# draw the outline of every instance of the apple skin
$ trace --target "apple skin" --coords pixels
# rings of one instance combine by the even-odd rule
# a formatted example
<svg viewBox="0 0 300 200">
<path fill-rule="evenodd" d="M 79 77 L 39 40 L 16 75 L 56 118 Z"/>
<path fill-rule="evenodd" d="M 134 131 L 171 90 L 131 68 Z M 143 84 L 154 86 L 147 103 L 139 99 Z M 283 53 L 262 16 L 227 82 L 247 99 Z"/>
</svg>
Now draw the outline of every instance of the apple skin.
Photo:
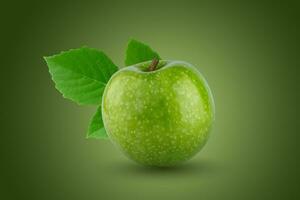
<svg viewBox="0 0 300 200">
<path fill-rule="evenodd" d="M 214 104 L 211 92 L 204 78 L 196 68 L 190 64 L 182 61 L 176 61 L 160 60 L 158 65 L 155 71 L 148 71 L 151 61 L 138 64 L 121 69 L 112 76 L 107 85 L 104 92 L 102 102 L 102 115 L 105 128 L 111 141 L 117 146 L 131 159 L 143 165 L 164 167 L 174 165 L 191 158 L 202 148 L 207 141 L 214 117 Z"/>
</svg>

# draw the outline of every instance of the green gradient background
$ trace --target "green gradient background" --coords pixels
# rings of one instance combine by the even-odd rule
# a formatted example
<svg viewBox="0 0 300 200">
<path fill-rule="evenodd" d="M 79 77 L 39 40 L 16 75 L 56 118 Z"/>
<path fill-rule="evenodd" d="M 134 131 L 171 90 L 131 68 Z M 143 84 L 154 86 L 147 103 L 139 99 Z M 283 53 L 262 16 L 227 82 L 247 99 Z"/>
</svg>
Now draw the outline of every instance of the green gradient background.
<svg viewBox="0 0 300 200">
<path fill-rule="evenodd" d="M 296 126 L 299 119 L 298 109 L 299 77 L 299 55 L 297 13 L 300 7 L 295 1 L 245 1 L 241 2 L 219 1 L 111 1 L 62 1 L 12 1 L 8 4 L 1 4 L 1 126 L 0 153 L 0 200 L 23 199 L 39 200 L 82 199 L 146 199 L 190 199 L 299 199 L 299 153 L 298 140 L 299 130 Z M 89 119 L 95 111 L 95 107 L 81 107 L 63 98 L 54 88 L 42 56 L 86 45 L 104 50 L 119 66 L 123 65 L 125 45 L 130 37 L 145 41 L 160 53 L 163 58 L 185 60 L 197 66 L 206 77 L 214 94 L 216 106 L 216 121 L 210 140 L 204 149 L 193 159 L 184 165 L 169 169 L 151 169 L 142 167 L 126 159 L 109 141 L 91 140 L 84 139 Z"/>
</svg>

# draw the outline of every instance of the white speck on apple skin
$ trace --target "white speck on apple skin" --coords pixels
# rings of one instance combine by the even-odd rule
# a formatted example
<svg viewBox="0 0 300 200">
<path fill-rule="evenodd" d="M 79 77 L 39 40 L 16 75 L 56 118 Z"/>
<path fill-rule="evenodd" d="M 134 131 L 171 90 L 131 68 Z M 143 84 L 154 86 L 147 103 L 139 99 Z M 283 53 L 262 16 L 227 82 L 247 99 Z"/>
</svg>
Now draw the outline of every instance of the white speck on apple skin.
<svg viewBox="0 0 300 200">
<path fill-rule="evenodd" d="M 128 157 L 137 162 L 145 165 L 156 166 L 171 166 L 186 160 L 195 155 L 203 147 L 207 140 L 214 117 L 214 108 L 212 96 L 207 84 L 201 74 L 193 67 L 185 62 L 167 61 L 168 65 L 158 70 L 150 73 L 140 71 L 135 67 L 127 67 L 117 72 L 108 83 L 104 92 L 102 104 L 102 113 L 105 127 L 112 142 L 118 146 Z"/>
</svg>

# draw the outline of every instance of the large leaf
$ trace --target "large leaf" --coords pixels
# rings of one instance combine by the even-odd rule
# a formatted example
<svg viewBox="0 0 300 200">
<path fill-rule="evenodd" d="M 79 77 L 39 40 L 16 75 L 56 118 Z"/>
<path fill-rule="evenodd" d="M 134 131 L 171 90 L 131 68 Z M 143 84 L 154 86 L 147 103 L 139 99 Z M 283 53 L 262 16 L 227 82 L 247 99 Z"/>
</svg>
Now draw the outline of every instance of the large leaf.
<svg viewBox="0 0 300 200">
<path fill-rule="evenodd" d="M 140 42 L 136 40 L 132 39 L 131 39 L 128 44 L 127 48 L 126 53 L 125 65 L 128 66 L 147 61 L 151 60 L 155 58 L 160 59 L 160 56 L 153 50 L 147 45 Z"/>
<path fill-rule="evenodd" d="M 103 123 L 101 111 L 101 106 L 99 106 L 98 109 L 95 114 L 91 120 L 88 130 L 87 138 L 105 139 L 108 139 L 108 137 L 105 130 Z"/>
<path fill-rule="evenodd" d="M 117 66 L 102 52 L 92 48 L 82 47 L 84 48 L 74 49 L 52 56 L 44 57 L 46 61 L 49 68 L 49 71 L 55 84 L 57 89 L 62 93 L 64 97 L 72 100 L 76 102 L 81 105 L 90 104 L 94 104 L 99 105 L 101 102 L 102 94 L 106 84 L 112 75 L 114 73 L 118 70 Z"/>
</svg>

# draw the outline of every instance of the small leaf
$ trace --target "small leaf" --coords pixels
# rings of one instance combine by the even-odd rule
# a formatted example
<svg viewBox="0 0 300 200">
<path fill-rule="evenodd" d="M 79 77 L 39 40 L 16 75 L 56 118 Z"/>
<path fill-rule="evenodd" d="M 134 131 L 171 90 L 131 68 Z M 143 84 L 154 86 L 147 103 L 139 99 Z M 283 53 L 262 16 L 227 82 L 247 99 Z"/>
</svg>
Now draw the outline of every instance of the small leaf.
<svg viewBox="0 0 300 200">
<path fill-rule="evenodd" d="M 99 105 L 101 102 L 102 94 L 104 90 L 106 84 L 110 78 L 118 69 L 116 65 L 102 52 L 92 48 L 82 47 L 84 48 L 74 49 L 53 56 L 45 57 L 44 58 L 49 68 L 49 71 L 55 84 L 57 89 L 62 93 L 65 98 L 72 100 L 81 105 L 91 104 L 95 104 Z"/>
<path fill-rule="evenodd" d="M 102 117 L 101 110 L 101 106 L 99 106 L 94 116 L 92 117 L 88 130 L 87 138 L 105 139 L 108 139 L 108 137 L 104 127 Z"/>
<path fill-rule="evenodd" d="M 155 58 L 160 59 L 160 56 L 147 45 L 140 42 L 136 40 L 132 39 L 131 39 L 128 44 L 127 48 L 126 53 L 125 65 L 128 66 L 147 61 L 151 60 Z"/>
</svg>

